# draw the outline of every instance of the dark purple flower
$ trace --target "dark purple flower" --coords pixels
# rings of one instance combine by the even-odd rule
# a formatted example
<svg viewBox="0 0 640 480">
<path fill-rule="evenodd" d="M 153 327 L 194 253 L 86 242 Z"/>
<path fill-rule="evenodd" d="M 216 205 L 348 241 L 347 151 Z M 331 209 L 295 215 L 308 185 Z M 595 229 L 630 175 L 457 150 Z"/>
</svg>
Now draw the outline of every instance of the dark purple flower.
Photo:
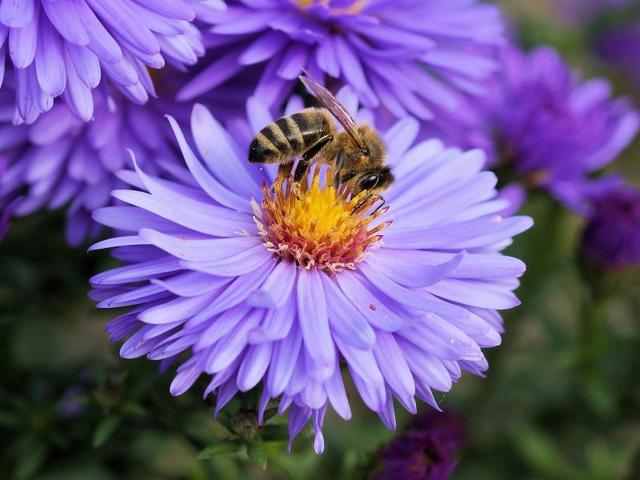
<svg viewBox="0 0 640 480">
<path fill-rule="evenodd" d="M 376 480 L 395 480 L 400 479 L 423 480 L 444 480 L 448 478 L 456 466 L 454 456 L 466 438 L 466 430 L 463 420 L 456 415 L 448 412 L 430 412 L 416 417 L 406 431 L 392 441 L 380 454 L 378 458 L 378 467 L 371 477 Z"/>
<path fill-rule="evenodd" d="M 483 147 L 489 152 L 490 164 L 508 167 L 519 183 L 528 188 L 542 188 L 572 209 L 584 213 L 586 196 L 611 185 L 612 179 L 591 180 L 590 175 L 611 163 L 632 140 L 638 131 L 639 117 L 626 98 L 611 99 L 611 87 L 608 81 L 598 78 L 582 82 L 552 48 L 540 47 L 527 54 L 512 47 L 504 52 L 504 73 L 494 80 L 492 95 L 483 101 L 477 110 L 478 119 L 476 127 L 460 133 L 460 143 Z"/>
<path fill-rule="evenodd" d="M 581 253 L 585 260 L 604 270 L 613 270 L 635 268 L 640 267 L 640 192 L 628 186 L 621 186 L 593 197 L 590 202 L 590 211 L 587 217 L 587 224 L 582 236 Z"/>
<path fill-rule="evenodd" d="M 63 419 L 69 419 L 77 417 L 83 413 L 86 409 L 86 405 L 83 401 L 83 397 L 87 395 L 87 389 L 80 385 L 72 385 L 66 389 L 62 397 L 58 400 L 57 411 L 58 416 Z"/>
<path fill-rule="evenodd" d="M 631 88 L 634 88 L 636 95 L 640 94 L 640 66 L 637 60 L 640 58 L 640 23 L 636 23 L 629 25 L 619 25 L 612 29 L 600 33 L 594 42 L 596 51 L 602 60 L 629 77 L 632 82 Z"/>
<path fill-rule="evenodd" d="M 338 86 L 348 84 L 357 92 L 360 102 L 367 107 L 387 109 L 397 120 L 409 114 L 423 120 L 437 119 L 441 111 L 459 115 L 461 92 L 476 94 L 484 93 L 482 81 L 499 68 L 493 56 L 494 47 L 503 41 L 503 22 L 498 8 L 471 0 L 230 0 L 226 11 L 208 16 L 205 21 L 213 25 L 204 40 L 213 60 L 180 93 L 180 99 L 193 99 L 248 71 L 252 77 L 255 96 L 270 107 L 280 105 L 296 85 L 298 76 L 305 68 L 315 77 Z"/>
<path fill-rule="evenodd" d="M 345 420 L 352 416 L 340 366 L 344 364 L 362 400 L 390 429 L 395 427 L 394 398 L 409 411 L 416 413 L 415 395 L 438 409 L 432 390 L 448 391 L 464 369 L 479 375 L 488 367 L 481 348 L 499 345 L 502 322 L 497 310 L 512 308 L 519 303 L 513 293 L 525 264 L 500 252 L 515 235 L 532 226 L 529 217 L 503 218 L 495 213 L 507 205 L 495 198 L 495 174 L 480 171 L 485 160 L 481 151 L 460 152 L 433 140 L 414 144 L 420 125 L 413 119 L 401 120 L 383 134 L 397 181 L 384 195 L 390 207 L 373 212 L 372 197 L 364 209 L 352 212 L 359 199 L 337 191 L 326 180 L 327 169 L 313 169 L 307 187 L 296 188 L 276 176 L 274 166 L 249 164 L 245 157 L 252 136 L 271 120 L 266 107 L 255 98 L 250 101 L 248 120 L 233 121 L 226 130 L 205 108 L 197 104 L 192 113 L 191 132 L 201 160 L 193 151 L 175 121 L 170 120 L 189 171 L 189 179 L 168 182 L 137 168 L 139 189 L 117 190 L 113 195 L 124 204 L 95 210 L 95 218 L 123 235 L 95 244 L 93 249 L 113 248 L 126 265 L 94 276 L 92 296 L 101 308 L 131 307 L 106 327 L 113 341 L 127 338 L 120 351 L 122 358 L 146 357 L 155 360 L 183 359 L 171 386 L 172 395 L 181 395 L 203 374 L 211 380 L 203 395 L 217 394 L 216 413 L 240 391 L 247 391 L 262 383 L 260 418 L 270 400 L 280 398 L 280 415 L 289 410 L 289 429 L 292 440 L 311 419 L 317 453 L 323 450 L 322 422 L 329 404 Z M 344 94 L 343 101 L 352 112 L 357 104 L 355 95 Z M 372 117 L 364 111 L 360 119 Z"/>
<path fill-rule="evenodd" d="M 175 157 L 174 147 L 175 143 L 164 118 L 165 111 L 182 118 L 189 113 L 189 107 L 155 98 L 145 107 L 132 104 L 118 92 L 103 86 L 92 91 L 95 110 L 93 121 L 86 123 L 78 119 L 65 103 L 56 104 L 49 112 L 41 116 L 31 125 L 12 125 L 10 121 L 13 114 L 12 95 L 6 88 L 0 94 L 0 151 L 5 167 L 0 179 L 0 207 L 3 211 L 11 204 L 13 215 L 21 217 L 41 208 L 55 209 L 68 204 L 67 240 L 74 246 L 95 234 L 100 227 L 91 220 L 91 213 L 94 209 L 112 203 L 110 192 L 119 185 L 124 185 L 114 174 L 131 164 L 126 149 L 135 149 L 141 162 L 155 173 L 168 167 Z"/>
<path fill-rule="evenodd" d="M 132 101 L 141 104 L 146 102 L 155 92 L 149 69 L 162 69 L 167 61 L 177 68 L 195 64 L 204 51 L 200 33 L 192 23 L 197 16 L 205 17 L 212 12 L 225 7 L 220 0 L 0 0 L 0 86 L 5 73 L 5 57 L 11 62 L 8 72 L 14 80 L 16 113 L 14 121 L 18 123 L 31 123 L 42 113 L 52 109 L 56 97 L 63 96 L 70 112 L 83 121 L 89 121 L 94 115 L 93 90 L 105 77 Z"/>
</svg>

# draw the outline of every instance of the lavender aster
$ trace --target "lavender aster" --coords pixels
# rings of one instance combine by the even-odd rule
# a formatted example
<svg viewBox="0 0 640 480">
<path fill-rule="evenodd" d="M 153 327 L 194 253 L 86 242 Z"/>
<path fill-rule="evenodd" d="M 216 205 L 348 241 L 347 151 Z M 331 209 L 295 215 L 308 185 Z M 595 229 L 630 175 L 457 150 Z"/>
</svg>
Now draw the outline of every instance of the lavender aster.
<svg viewBox="0 0 640 480">
<path fill-rule="evenodd" d="M 481 81 L 497 69 L 497 63 L 492 57 L 493 47 L 503 41 L 503 25 L 498 8 L 471 0 L 229 0 L 227 9 L 206 18 L 213 28 L 205 36 L 205 43 L 211 53 L 212 62 L 181 91 L 180 99 L 192 99 L 249 70 L 254 79 L 255 95 L 270 106 L 279 105 L 296 85 L 298 75 L 306 68 L 315 78 L 331 77 L 333 83 L 340 85 L 348 84 L 356 91 L 362 104 L 372 108 L 383 107 L 399 119 L 409 114 L 424 120 L 433 119 L 441 110 L 455 115 L 460 104 L 461 92 L 482 93 Z"/>
<path fill-rule="evenodd" d="M 590 211 L 587 218 L 587 224 L 582 236 L 581 252 L 587 262 L 591 263 L 601 270 L 620 270 L 640 267 L 640 192 L 628 186 L 621 186 L 591 198 Z"/>
<path fill-rule="evenodd" d="M 163 116 L 164 112 L 169 111 L 181 118 L 190 111 L 185 106 L 162 100 L 153 100 L 144 108 L 129 102 L 119 93 L 103 86 L 91 92 L 95 106 L 94 121 L 86 123 L 78 119 L 65 103 L 56 104 L 47 114 L 40 116 L 32 125 L 10 125 L 13 109 L 11 92 L 5 90 L 0 93 L 0 146 L 4 169 L 0 182 L 0 209 L 8 212 L 9 205 L 14 216 L 24 216 L 44 207 L 54 209 L 68 204 L 67 240 L 74 245 L 95 234 L 100 227 L 91 220 L 91 210 L 111 203 L 110 191 L 123 183 L 114 174 L 129 164 L 126 149 L 131 148 L 138 152 L 140 161 L 155 172 L 171 164 L 175 154 L 172 150 L 174 142 Z"/>
<path fill-rule="evenodd" d="M 225 7 L 220 0 L 19 0 L 0 0 L 0 86 L 4 77 L 5 61 L 10 60 L 9 72 L 15 82 L 16 123 L 32 123 L 38 115 L 52 109 L 56 97 L 63 96 L 70 112 L 85 122 L 93 117 L 94 105 L 91 91 L 106 77 L 134 102 L 141 104 L 156 94 L 148 69 L 162 69 L 167 61 L 179 69 L 194 64 L 204 52 L 199 30 L 192 24 L 197 15 L 205 16 L 211 12 Z"/>
<path fill-rule="evenodd" d="M 456 415 L 448 412 L 431 412 L 427 414 L 422 414 L 415 419 L 405 432 L 392 441 L 390 445 L 383 450 L 379 456 L 379 467 L 371 478 L 378 480 L 410 479 L 415 480 L 446 480 L 452 473 L 456 464 L 453 457 L 464 441 L 466 436 L 463 420 Z"/>
<path fill-rule="evenodd" d="M 203 395 L 217 395 L 216 413 L 239 392 L 262 385 L 259 418 L 270 400 L 280 398 L 279 413 L 289 410 L 289 430 L 291 439 L 311 420 L 316 453 L 323 450 L 322 422 L 329 404 L 345 420 L 352 416 L 340 368 L 344 365 L 363 401 L 390 429 L 395 427 L 394 398 L 409 411 L 416 413 L 416 396 L 438 409 L 432 390 L 448 391 L 464 370 L 480 375 L 488 366 L 481 348 L 499 345 L 502 323 L 498 311 L 519 304 L 513 292 L 524 269 L 522 261 L 498 253 L 515 235 L 531 226 L 529 217 L 502 218 L 495 213 L 506 205 L 495 199 L 495 175 L 480 171 L 485 159 L 480 151 L 463 152 L 444 148 L 438 140 L 413 143 L 419 129 L 415 119 L 402 120 L 384 134 L 397 182 L 384 196 L 391 207 L 374 211 L 371 199 L 364 210 L 352 211 L 361 197 L 351 198 L 324 180 L 329 171 L 315 168 L 307 184 L 295 189 L 269 166 L 248 165 L 246 154 L 252 135 L 272 119 L 255 98 L 249 102 L 249 122 L 237 121 L 226 131 L 202 105 L 193 109 L 191 128 L 199 159 L 174 119 L 170 120 L 192 178 L 188 183 L 163 180 L 136 167 L 143 190 L 116 190 L 113 196 L 126 204 L 97 209 L 95 218 L 123 234 L 95 245 L 93 249 L 112 248 L 127 265 L 94 276 L 92 296 L 101 308 L 132 307 L 107 325 L 113 341 L 127 338 L 120 351 L 123 358 L 146 357 L 153 360 L 183 359 L 169 390 L 180 396 L 202 376 L 210 378 Z"/>
<path fill-rule="evenodd" d="M 616 27 L 601 33 L 595 40 L 595 48 L 599 56 L 602 60 L 627 76 L 632 82 L 630 86 L 634 91 L 637 96 L 640 92 L 640 68 L 638 65 L 637 59 L 640 54 L 640 23 L 633 23 L 629 25 L 616 25 Z"/>
<path fill-rule="evenodd" d="M 582 82 L 570 69 L 558 54 L 550 48 L 539 47 L 527 55 L 514 48 L 504 51 L 505 67 L 503 76 L 495 82 L 494 96 L 478 110 L 488 141 L 482 143 L 480 134 L 471 142 L 489 149 L 492 164 L 501 163 L 510 168 L 523 186 L 543 188 L 572 209 L 584 211 L 584 199 L 595 191 L 608 187 L 611 179 L 591 180 L 588 176 L 611 163 L 637 134 L 639 122 L 638 115 L 626 98 L 611 99 L 611 85 L 605 79 L 597 78 Z"/>
</svg>

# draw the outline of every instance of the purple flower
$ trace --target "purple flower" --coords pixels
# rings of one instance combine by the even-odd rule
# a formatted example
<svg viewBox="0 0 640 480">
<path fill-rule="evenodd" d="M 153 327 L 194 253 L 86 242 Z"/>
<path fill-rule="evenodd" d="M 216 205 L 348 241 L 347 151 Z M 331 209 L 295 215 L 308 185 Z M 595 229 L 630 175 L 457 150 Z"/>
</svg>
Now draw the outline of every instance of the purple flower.
<svg viewBox="0 0 640 480">
<path fill-rule="evenodd" d="M 604 270 L 614 270 L 634 268 L 640 267 L 640 192 L 628 186 L 621 186 L 593 197 L 590 203 L 590 211 L 587 217 L 587 224 L 582 236 L 581 247 L 581 253 L 587 261 Z"/>
<path fill-rule="evenodd" d="M 126 204 L 97 209 L 95 219 L 121 232 L 120 236 L 98 243 L 92 249 L 112 248 L 126 265 L 92 277 L 93 295 L 101 308 L 132 307 L 106 327 L 113 341 L 127 338 L 119 353 L 125 358 L 145 356 L 151 360 L 184 359 L 169 389 L 174 396 L 184 393 L 202 375 L 210 378 L 204 395 L 217 394 L 216 413 L 239 392 L 262 385 L 259 419 L 270 400 L 279 398 L 280 415 L 288 409 L 291 440 L 311 419 L 317 453 L 323 450 L 322 422 L 329 404 L 345 420 L 352 416 L 340 366 L 344 365 L 363 401 L 390 429 L 395 427 L 394 398 L 409 411 L 416 413 L 415 395 L 438 409 L 432 390 L 448 391 L 464 369 L 479 375 L 488 367 L 481 348 L 499 345 L 502 322 L 497 310 L 512 308 L 520 303 L 513 293 L 525 264 L 498 252 L 533 223 L 526 217 L 502 218 L 496 214 L 506 203 L 495 199 L 495 174 L 480 171 L 485 161 L 482 152 L 446 149 L 436 140 L 413 144 L 419 128 L 415 119 L 403 119 L 383 134 L 397 181 L 384 195 L 391 209 L 373 209 L 374 197 L 362 209 L 352 212 L 361 197 L 352 198 L 326 181 L 327 169 L 313 169 L 308 183 L 295 188 L 285 179 L 277 179 L 273 166 L 248 164 L 246 157 L 251 137 L 271 120 L 266 108 L 254 98 L 249 103 L 249 122 L 237 120 L 225 130 L 203 106 L 195 106 L 190 123 L 199 159 L 175 121 L 170 119 L 191 176 L 186 182 L 163 180 L 136 167 L 143 190 L 115 190 L 114 197 Z M 354 112 L 355 95 L 343 101 Z"/>
<path fill-rule="evenodd" d="M 377 480 L 411 479 L 416 480 L 446 480 L 455 469 L 456 463 L 453 457 L 466 438 L 466 431 L 463 420 L 458 416 L 448 412 L 430 412 L 418 416 L 403 434 L 394 439 L 389 446 L 384 449 L 379 456 L 378 461 L 379 466 L 371 477 Z"/>
<path fill-rule="evenodd" d="M 90 217 L 93 209 L 112 203 L 111 190 L 122 183 L 114 173 L 130 164 L 127 149 L 135 149 L 141 162 L 155 172 L 169 168 L 175 157 L 173 138 L 163 116 L 166 111 L 188 119 L 188 107 L 154 98 L 145 108 L 131 103 L 118 92 L 103 86 L 92 91 L 95 108 L 94 120 L 86 123 L 78 119 L 65 103 L 56 104 L 48 113 L 38 118 L 33 125 L 10 125 L 13 108 L 11 91 L 0 91 L 0 148 L 4 171 L 0 177 L 0 207 L 4 212 L 10 204 L 14 216 L 24 216 L 44 207 L 54 209 L 68 204 L 67 238 L 70 244 L 77 245 L 86 238 L 95 236 L 100 228 Z"/>
<path fill-rule="evenodd" d="M 601 33 L 595 40 L 595 48 L 600 58 L 607 63 L 623 73 L 633 82 L 631 86 L 634 90 L 637 96 L 640 92 L 640 67 L 637 61 L 640 51 L 640 23 L 628 25 L 618 25 L 613 29 Z"/>
<path fill-rule="evenodd" d="M 500 164 L 509 168 L 522 186 L 542 188 L 572 209 L 585 212 L 585 197 L 610 185 L 613 179 L 590 180 L 589 176 L 611 163 L 632 140 L 638 131 L 639 121 L 638 115 L 626 98 L 611 99 L 611 86 L 606 80 L 598 78 L 582 82 L 570 69 L 558 54 L 550 48 L 542 47 L 526 54 L 512 47 L 504 52 L 504 74 L 493 82 L 494 88 L 493 95 L 478 107 L 478 125 L 464 133 L 467 137 L 459 143 L 482 146 L 489 151 L 492 164 Z"/>
<path fill-rule="evenodd" d="M 18 0 L 0 0 L 0 86 L 4 75 L 5 55 L 11 61 L 9 71 L 15 82 L 16 123 L 32 123 L 39 115 L 52 109 L 56 97 L 63 96 L 70 112 L 85 122 L 93 118 L 94 108 L 92 90 L 106 77 L 134 102 L 142 104 L 156 94 L 148 68 L 161 70 L 167 61 L 179 69 L 194 64 L 204 51 L 199 31 L 192 23 L 197 16 L 202 17 L 225 6 L 220 0 Z"/>
<path fill-rule="evenodd" d="M 279 106 L 296 85 L 298 76 L 305 68 L 315 77 L 340 86 L 348 84 L 356 91 L 362 104 L 371 108 L 383 107 L 397 119 L 410 115 L 423 120 L 437 119 L 441 111 L 458 116 L 462 93 L 483 94 L 481 82 L 497 69 L 498 65 L 493 56 L 494 47 L 503 41 L 503 25 L 499 9 L 473 0 L 247 0 L 237 1 L 229 0 L 227 10 L 208 16 L 206 21 L 214 26 L 205 36 L 205 42 L 213 60 L 180 93 L 179 98 L 189 100 L 211 90 L 245 72 L 250 72 L 256 97 L 270 106 Z"/>
</svg>

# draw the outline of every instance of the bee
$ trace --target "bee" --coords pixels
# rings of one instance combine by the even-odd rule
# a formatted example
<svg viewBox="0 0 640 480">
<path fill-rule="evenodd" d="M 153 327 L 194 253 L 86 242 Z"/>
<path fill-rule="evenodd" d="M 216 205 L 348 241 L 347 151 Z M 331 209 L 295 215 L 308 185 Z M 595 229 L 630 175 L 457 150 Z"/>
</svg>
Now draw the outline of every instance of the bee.
<svg viewBox="0 0 640 480">
<path fill-rule="evenodd" d="M 394 177 L 389 167 L 385 164 L 386 150 L 382 140 L 373 128 L 365 124 L 357 124 L 345 107 L 341 105 L 330 91 L 306 74 L 299 79 L 317 99 L 324 108 L 308 108 L 288 116 L 283 117 L 268 125 L 259 132 L 250 144 L 248 157 L 250 163 L 280 164 L 280 174 L 289 178 L 296 158 L 300 157 L 294 173 L 294 182 L 298 183 L 305 177 L 310 163 L 317 156 L 320 162 L 334 167 L 334 187 L 346 185 L 354 197 L 364 190 L 370 193 L 362 203 L 366 203 L 375 194 L 384 202 L 379 193 L 385 190 L 392 184 Z M 344 130 L 339 132 L 334 124 L 333 117 L 341 124 Z"/>
</svg>

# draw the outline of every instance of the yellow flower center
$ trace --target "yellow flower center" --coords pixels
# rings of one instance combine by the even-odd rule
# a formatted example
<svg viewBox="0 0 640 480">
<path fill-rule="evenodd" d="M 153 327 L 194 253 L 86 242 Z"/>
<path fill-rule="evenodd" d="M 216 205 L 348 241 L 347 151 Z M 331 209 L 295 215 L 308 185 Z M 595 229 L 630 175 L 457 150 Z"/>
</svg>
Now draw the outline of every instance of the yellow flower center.
<svg viewBox="0 0 640 480">
<path fill-rule="evenodd" d="M 351 5 L 345 7 L 337 8 L 330 8 L 330 12 L 333 14 L 347 14 L 354 15 L 359 13 L 363 10 L 366 5 L 367 1 L 365 0 L 353 0 Z M 331 0 L 295 0 L 296 2 L 301 8 L 305 9 L 317 4 L 326 6 L 330 7 Z"/>
<path fill-rule="evenodd" d="M 277 178 L 271 189 L 263 185 L 264 196 L 261 207 L 254 201 L 254 219 L 267 249 L 286 260 L 295 262 L 301 267 L 307 269 L 316 268 L 330 275 L 344 269 L 355 269 L 355 265 L 364 258 L 366 251 L 380 241 L 382 237 L 379 233 L 390 221 L 371 225 L 387 208 L 371 210 L 380 200 L 379 196 L 364 192 L 352 197 L 345 187 L 337 189 L 332 185 L 333 172 L 329 169 L 325 170 L 323 186 L 320 181 L 320 168 L 315 168 L 310 183 L 295 184 L 289 179 Z"/>
</svg>

